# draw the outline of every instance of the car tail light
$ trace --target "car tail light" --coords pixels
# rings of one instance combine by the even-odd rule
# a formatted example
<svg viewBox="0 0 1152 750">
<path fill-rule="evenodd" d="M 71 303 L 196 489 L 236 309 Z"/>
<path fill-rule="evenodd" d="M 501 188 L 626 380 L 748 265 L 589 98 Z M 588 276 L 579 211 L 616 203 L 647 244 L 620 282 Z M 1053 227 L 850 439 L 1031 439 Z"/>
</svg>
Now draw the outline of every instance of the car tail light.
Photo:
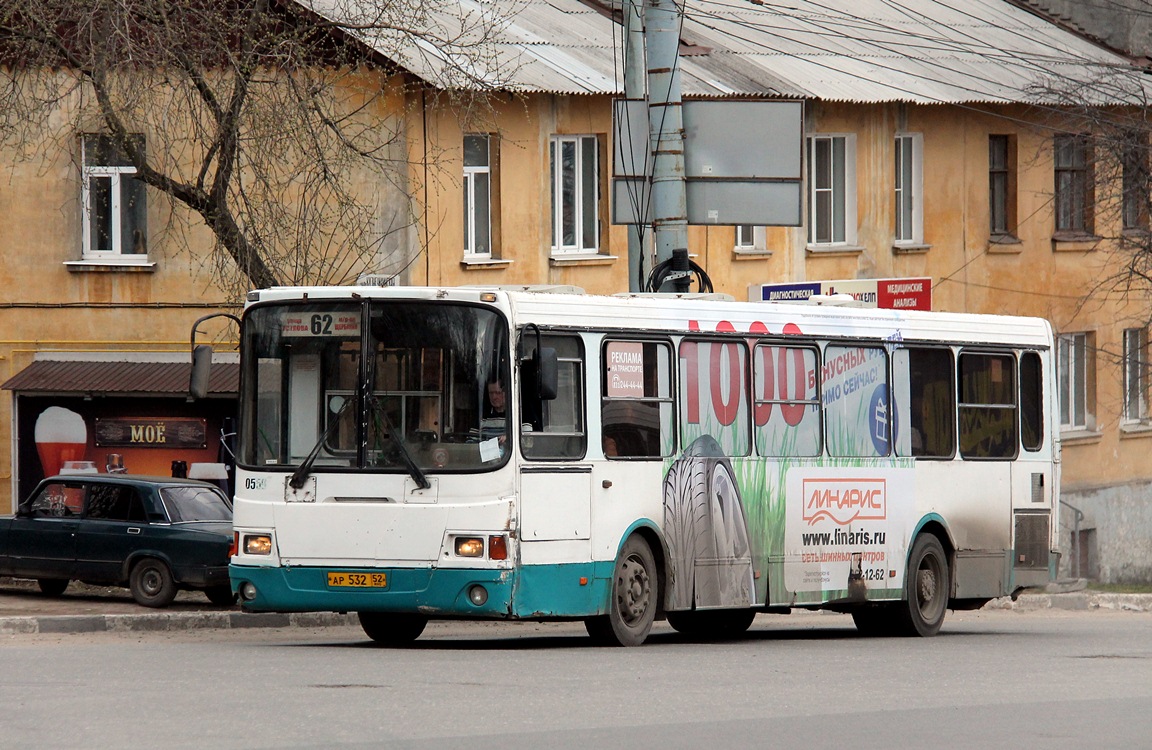
<svg viewBox="0 0 1152 750">
<path fill-rule="evenodd" d="M 234 531 L 232 541 L 229 549 L 228 556 L 231 557 L 238 555 L 239 543 L 239 533 Z"/>
</svg>

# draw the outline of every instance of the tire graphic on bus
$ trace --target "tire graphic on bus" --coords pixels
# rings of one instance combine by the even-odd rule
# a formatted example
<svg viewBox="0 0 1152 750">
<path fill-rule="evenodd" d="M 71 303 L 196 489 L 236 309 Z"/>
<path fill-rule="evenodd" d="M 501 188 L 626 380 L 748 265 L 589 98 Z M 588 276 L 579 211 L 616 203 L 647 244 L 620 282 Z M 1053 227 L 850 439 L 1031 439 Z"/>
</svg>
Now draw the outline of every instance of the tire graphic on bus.
<svg viewBox="0 0 1152 750">
<path fill-rule="evenodd" d="M 670 564 L 668 608 L 672 610 L 726 606 L 752 606 L 752 570 L 750 544 L 743 504 L 731 464 L 714 438 L 706 435 L 695 440 L 671 466 L 663 484 L 664 524 Z"/>
</svg>

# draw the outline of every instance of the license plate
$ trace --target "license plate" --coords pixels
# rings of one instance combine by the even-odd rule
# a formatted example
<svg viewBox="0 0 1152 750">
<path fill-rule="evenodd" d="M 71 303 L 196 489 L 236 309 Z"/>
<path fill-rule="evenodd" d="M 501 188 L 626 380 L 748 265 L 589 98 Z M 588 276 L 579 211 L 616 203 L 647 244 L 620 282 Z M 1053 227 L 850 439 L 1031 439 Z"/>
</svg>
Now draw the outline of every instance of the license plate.
<svg viewBox="0 0 1152 750">
<path fill-rule="evenodd" d="M 354 587 L 387 588 L 387 579 L 384 573 L 327 572 L 327 586 L 332 587 Z"/>
</svg>

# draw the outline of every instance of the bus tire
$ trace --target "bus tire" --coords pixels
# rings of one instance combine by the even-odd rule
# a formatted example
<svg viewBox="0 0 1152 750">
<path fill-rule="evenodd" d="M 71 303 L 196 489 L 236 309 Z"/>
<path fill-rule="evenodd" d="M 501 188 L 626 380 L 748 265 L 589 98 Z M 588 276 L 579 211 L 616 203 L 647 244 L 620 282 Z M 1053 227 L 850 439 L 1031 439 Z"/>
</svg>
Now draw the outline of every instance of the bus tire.
<svg viewBox="0 0 1152 750">
<path fill-rule="evenodd" d="M 912 548 L 906 573 L 905 596 L 898 609 L 895 620 L 898 635 L 917 637 L 931 637 L 938 633 L 945 617 L 951 586 L 947 555 L 938 538 L 931 534 L 924 533 L 918 536 Z"/>
<path fill-rule="evenodd" d="M 637 646 L 642 644 L 649 634 L 658 608 L 658 579 L 654 557 L 647 542 L 638 535 L 633 535 L 625 543 L 616 561 L 611 589 L 610 610 L 608 614 L 590 618 L 585 621 L 586 629 L 593 640 L 602 645 L 627 646 Z"/>
<path fill-rule="evenodd" d="M 222 585 L 208 588 L 203 591 L 210 603 L 220 606 L 231 606 L 235 604 L 237 596 L 232 590 L 230 585 Z"/>
<path fill-rule="evenodd" d="M 415 614 L 403 613 L 357 612 L 358 619 L 366 635 L 377 644 L 394 647 L 409 645 L 421 635 L 428 621 L 427 617 Z"/>
<path fill-rule="evenodd" d="M 724 609 L 722 610 L 699 610 L 672 612 L 667 613 L 667 621 L 674 630 L 693 639 L 718 640 L 737 637 L 746 632 L 754 620 L 756 613 L 753 609 Z"/>
<path fill-rule="evenodd" d="M 874 604 L 854 609 L 851 613 L 854 624 L 861 635 L 868 637 L 880 637 L 893 635 L 896 631 L 896 608 L 890 604 Z"/>
</svg>

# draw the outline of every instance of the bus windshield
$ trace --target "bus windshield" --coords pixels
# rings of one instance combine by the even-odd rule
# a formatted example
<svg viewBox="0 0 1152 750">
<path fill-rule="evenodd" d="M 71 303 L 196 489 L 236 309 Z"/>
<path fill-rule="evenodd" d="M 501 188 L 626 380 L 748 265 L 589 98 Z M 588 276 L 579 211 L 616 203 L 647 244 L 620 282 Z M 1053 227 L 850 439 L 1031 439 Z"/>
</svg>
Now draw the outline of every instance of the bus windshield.
<svg viewBox="0 0 1152 750">
<path fill-rule="evenodd" d="M 241 427 L 238 460 L 249 468 L 363 469 L 412 474 L 485 470 L 502 465 L 508 454 L 509 425 L 503 395 L 508 378 L 508 338 L 506 321 L 494 311 L 479 306 L 359 300 L 268 305 L 250 308 L 244 323 Z"/>
</svg>

